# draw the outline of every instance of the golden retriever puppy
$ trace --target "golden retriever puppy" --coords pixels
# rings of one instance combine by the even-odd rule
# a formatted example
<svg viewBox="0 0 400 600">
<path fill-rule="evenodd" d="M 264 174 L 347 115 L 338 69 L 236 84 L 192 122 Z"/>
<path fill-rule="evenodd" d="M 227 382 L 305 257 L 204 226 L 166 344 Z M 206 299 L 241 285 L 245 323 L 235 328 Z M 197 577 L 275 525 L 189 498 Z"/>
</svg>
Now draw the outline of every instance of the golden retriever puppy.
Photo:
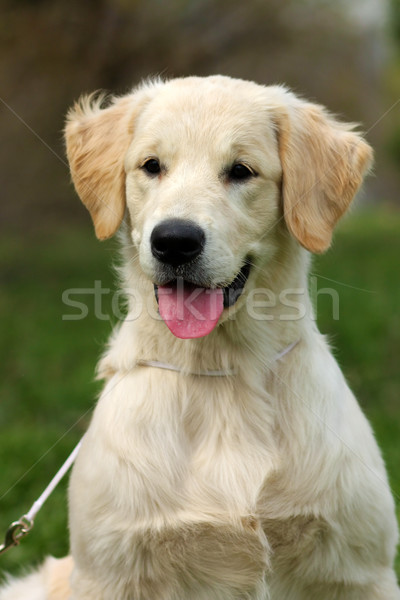
<svg viewBox="0 0 400 600">
<path fill-rule="evenodd" d="M 370 147 L 351 126 L 339 122 L 320 106 L 303 101 L 281 86 L 265 87 L 225 76 L 151 81 L 102 107 L 102 101 L 86 97 L 70 111 L 66 128 L 67 153 L 76 190 L 90 212 L 98 239 L 109 238 L 121 228 L 124 256 L 123 285 L 129 300 L 128 316 L 113 335 L 98 372 L 107 380 L 71 475 L 69 502 L 72 559 L 50 560 L 30 579 L 9 583 L 0 595 L 1 600 L 400 600 L 400 593 L 392 566 L 398 536 L 393 502 L 382 459 L 370 428 L 316 324 L 306 284 L 311 252 L 321 253 L 329 247 L 334 226 L 350 204 L 373 160 Z"/>
</svg>

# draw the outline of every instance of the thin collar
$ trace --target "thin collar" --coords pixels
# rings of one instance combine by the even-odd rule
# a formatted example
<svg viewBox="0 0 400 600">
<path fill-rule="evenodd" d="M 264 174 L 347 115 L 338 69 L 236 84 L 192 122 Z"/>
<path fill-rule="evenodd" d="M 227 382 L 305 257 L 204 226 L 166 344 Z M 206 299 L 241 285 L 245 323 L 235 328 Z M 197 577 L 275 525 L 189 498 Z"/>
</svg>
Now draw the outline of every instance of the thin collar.
<svg viewBox="0 0 400 600">
<path fill-rule="evenodd" d="M 150 367 L 172 371 L 180 373 L 184 372 L 183 368 L 167 363 L 154 360 L 147 360 L 141 359 L 137 361 L 136 366 L 145 367 Z M 192 372 L 185 373 L 185 374 L 195 376 L 217 377 L 232 376 L 237 375 L 237 370 L 233 369 L 228 369 L 226 370 L 215 370 Z M 274 357 L 273 362 L 276 362 L 280 360 L 290 352 L 301 340 L 296 340 L 281 351 Z"/>
</svg>

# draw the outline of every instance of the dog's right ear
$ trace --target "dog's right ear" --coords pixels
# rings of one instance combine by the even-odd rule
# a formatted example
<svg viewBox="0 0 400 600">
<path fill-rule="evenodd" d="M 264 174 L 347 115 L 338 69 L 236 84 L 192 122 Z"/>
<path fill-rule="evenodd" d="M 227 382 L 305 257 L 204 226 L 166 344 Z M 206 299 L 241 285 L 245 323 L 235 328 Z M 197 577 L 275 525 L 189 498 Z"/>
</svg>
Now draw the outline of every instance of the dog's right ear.
<svg viewBox="0 0 400 600">
<path fill-rule="evenodd" d="M 82 98 L 68 113 L 65 134 L 67 153 L 72 179 L 78 194 L 91 215 L 97 237 L 102 240 L 111 237 L 118 229 L 125 213 L 125 183 L 124 158 L 132 139 L 135 119 L 149 98 L 149 90 L 142 89 L 137 92 L 112 100 L 108 107 L 101 108 L 104 97 L 87 96 Z"/>
</svg>

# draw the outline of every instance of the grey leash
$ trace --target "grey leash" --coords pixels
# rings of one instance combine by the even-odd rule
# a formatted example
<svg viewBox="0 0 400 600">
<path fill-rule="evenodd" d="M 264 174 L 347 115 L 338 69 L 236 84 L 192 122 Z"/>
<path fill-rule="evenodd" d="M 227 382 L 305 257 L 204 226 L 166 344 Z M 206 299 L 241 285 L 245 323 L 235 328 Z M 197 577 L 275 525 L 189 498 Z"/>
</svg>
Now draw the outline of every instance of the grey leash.
<svg viewBox="0 0 400 600">
<path fill-rule="evenodd" d="M 79 451 L 82 441 L 82 439 L 74 449 L 65 462 L 50 482 L 41 495 L 33 504 L 29 511 L 9 526 L 6 533 L 4 543 L 0 545 L 0 555 L 12 547 L 18 545 L 23 537 L 29 533 L 33 526 L 35 517 L 45 502 L 68 471 L 74 462 Z"/>
</svg>

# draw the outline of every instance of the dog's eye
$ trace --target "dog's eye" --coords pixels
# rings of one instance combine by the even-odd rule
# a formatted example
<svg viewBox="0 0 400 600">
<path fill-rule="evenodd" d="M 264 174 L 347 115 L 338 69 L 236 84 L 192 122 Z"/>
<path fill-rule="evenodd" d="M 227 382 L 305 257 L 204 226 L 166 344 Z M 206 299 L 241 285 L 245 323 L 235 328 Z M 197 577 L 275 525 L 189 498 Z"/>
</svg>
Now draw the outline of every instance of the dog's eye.
<svg viewBox="0 0 400 600">
<path fill-rule="evenodd" d="M 160 173 L 161 171 L 161 166 L 158 160 L 154 158 L 149 158 L 151 159 L 146 160 L 142 166 L 141 168 L 149 174 L 152 175 L 156 175 Z"/>
<path fill-rule="evenodd" d="M 228 174 L 229 179 L 233 181 L 243 181 L 255 176 L 255 173 L 246 165 L 242 163 L 235 163 L 230 170 Z"/>
</svg>

